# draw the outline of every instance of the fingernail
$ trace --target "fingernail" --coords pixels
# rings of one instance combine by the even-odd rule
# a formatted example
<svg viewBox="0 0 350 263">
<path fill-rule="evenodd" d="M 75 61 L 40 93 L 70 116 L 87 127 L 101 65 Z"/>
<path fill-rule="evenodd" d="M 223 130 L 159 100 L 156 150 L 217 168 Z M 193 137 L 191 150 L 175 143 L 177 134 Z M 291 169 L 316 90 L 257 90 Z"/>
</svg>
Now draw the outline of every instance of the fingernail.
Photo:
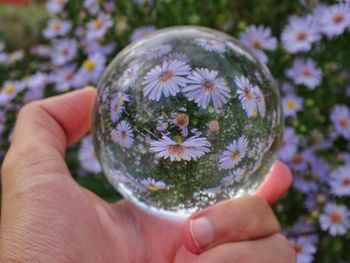
<svg viewBox="0 0 350 263">
<path fill-rule="evenodd" d="M 209 220 L 204 217 L 196 219 L 190 221 L 190 230 L 192 238 L 196 246 L 201 249 L 208 247 L 213 241 L 214 239 L 214 235 L 213 228 Z"/>
</svg>

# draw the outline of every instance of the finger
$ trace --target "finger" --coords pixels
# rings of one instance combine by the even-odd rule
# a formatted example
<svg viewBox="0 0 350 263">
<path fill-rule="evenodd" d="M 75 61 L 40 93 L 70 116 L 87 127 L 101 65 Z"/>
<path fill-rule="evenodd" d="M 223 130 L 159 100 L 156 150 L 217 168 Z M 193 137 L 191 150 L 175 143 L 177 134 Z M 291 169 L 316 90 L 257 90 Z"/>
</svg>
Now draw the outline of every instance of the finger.
<svg viewBox="0 0 350 263">
<path fill-rule="evenodd" d="M 292 182 L 292 175 L 290 170 L 283 162 L 277 161 L 269 174 L 266 178 L 265 182 L 261 185 L 256 194 L 263 197 L 270 204 L 272 204 L 278 200 L 287 190 L 291 186 Z"/>
<path fill-rule="evenodd" d="M 34 182 L 33 177 L 43 175 L 47 177 L 53 174 L 56 175 L 69 174 L 63 158 L 66 146 L 74 142 L 88 131 L 91 123 L 91 111 L 95 95 L 95 90 L 91 88 L 85 89 L 54 97 L 30 103 L 23 107 L 18 115 L 11 145 L 3 164 L 2 171 L 2 177 L 4 190 L 16 183 L 22 182 L 23 178 L 29 177 Z"/>
<path fill-rule="evenodd" d="M 218 246 L 203 253 L 196 258 L 193 262 L 196 263 L 233 263 L 237 262 L 252 263 L 260 262 L 261 263 L 296 263 L 296 255 L 289 243 L 287 239 L 280 234 L 274 234 L 274 235 L 261 239 L 257 240 L 233 243 L 228 243 Z"/>
<path fill-rule="evenodd" d="M 225 201 L 196 213 L 187 220 L 184 225 L 184 244 L 191 252 L 198 253 L 223 243 L 253 239 L 264 237 L 280 231 L 280 226 L 271 208 L 264 199 L 258 196 L 245 196 L 236 199 Z"/>
</svg>

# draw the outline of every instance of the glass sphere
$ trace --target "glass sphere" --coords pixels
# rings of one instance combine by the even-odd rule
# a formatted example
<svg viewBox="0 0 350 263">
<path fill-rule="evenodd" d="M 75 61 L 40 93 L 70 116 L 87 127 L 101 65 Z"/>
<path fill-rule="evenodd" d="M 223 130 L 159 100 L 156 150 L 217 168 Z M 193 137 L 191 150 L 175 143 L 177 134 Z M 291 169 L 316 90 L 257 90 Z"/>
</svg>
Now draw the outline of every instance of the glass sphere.
<svg viewBox="0 0 350 263">
<path fill-rule="evenodd" d="M 223 33 L 211 29 L 190 26 L 162 29 L 128 46 L 115 57 L 106 70 L 98 86 L 98 94 L 94 111 L 93 133 L 96 153 L 109 182 L 126 198 L 147 211 L 172 218 L 185 218 L 194 212 L 225 199 L 230 199 L 255 192 L 276 159 L 283 129 L 283 122 L 279 93 L 268 70 L 253 53 L 233 38 Z"/>
</svg>

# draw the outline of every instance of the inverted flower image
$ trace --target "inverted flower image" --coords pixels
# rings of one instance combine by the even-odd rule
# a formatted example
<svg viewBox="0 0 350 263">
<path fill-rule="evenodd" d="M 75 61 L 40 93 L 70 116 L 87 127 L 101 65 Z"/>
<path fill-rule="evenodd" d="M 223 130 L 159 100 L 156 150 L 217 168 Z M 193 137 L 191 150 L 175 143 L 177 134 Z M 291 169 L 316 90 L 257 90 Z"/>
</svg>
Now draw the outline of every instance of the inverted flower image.
<svg viewBox="0 0 350 263">
<path fill-rule="evenodd" d="M 220 157 L 219 162 L 221 168 L 225 169 L 229 169 L 233 168 L 240 163 L 243 158 L 247 155 L 248 149 L 248 143 L 247 139 L 243 136 L 235 140 L 228 146 Z"/>
<path fill-rule="evenodd" d="M 185 76 L 189 74 L 190 67 L 185 63 L 180 61 L 174 60 L 167 60 L 162 62 L 162 66 L 159 65 L 150 70 L 146 75 L 143 82 L 144 88 L 144 95 L 148 97 L 153 100 L 159 101 L 162 95 L 166 96 L 164 97 L 174 96 L 180 91 L 180 87 L 184 87 L 186 84 L 186 80 Z"/>
<path fill-rule="evenodd" d="M 187 77 L 188 79 L 187 83 L 189 84 L 182 90 L 186 96 L 190 101 L 194 101 L 203 108 L 207 108 L 211 101 L 215 109 L 219 109 L 230 97 L 230 90 L 227 85 L 226 81 L 222 78 L 218 77 L 218 71 L 214 70 L 210 70 L 206 68 L 197 68 L 192 71 L 192 74 Z"/>
<path fill-rule="evenodd" d="M 210 151 L 210 144 L 206 138 L 193 136 L 187 139 L 182 142 L 177 142 L 165 135 L 159 140 L 155 141 L 151 141 L 150 146 L 151 146 L 150 151 L 156 153 L 157 157 L 168 158 L 172 161 L 178 161 L 185 160 L 189 161 L 193 159 L 197 159 Z"/>
</svg>

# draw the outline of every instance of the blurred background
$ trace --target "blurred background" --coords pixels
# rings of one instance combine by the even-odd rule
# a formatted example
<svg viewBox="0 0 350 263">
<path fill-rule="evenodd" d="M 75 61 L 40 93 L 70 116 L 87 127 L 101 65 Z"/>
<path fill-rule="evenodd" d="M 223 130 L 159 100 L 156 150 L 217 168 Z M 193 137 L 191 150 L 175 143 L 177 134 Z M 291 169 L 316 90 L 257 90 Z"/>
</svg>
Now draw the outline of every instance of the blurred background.
<svg viewBox="0 0 350 263">
<path fill-rule="evenodd" d="M 239 39 L 247 46 L 251 48 L 270 69 L 280 89 L 285 118 L 286 127 L 279 157 L 290 166 L 294 175 L 293 187 L 286 196 L 274 206 L 286 234 L 298 254 L 298 262 L 324 262 L 341 263 L 350 262 L 350 164 L 350 32 L 350 1 L 329 1 L 307 0 L 284 1 L 274 0 L 229 0 L 207 1 L 183 0 L 127 0 L 123 1 L 73 0 L 0 0 L 0 164 L 11 142 L 11 134 L 17 114 L 21 107 L 30 101 L 71 91 L 89 84 L 96 85 L 97 78 L 91 79 L 90 75 L 100 76 L 109 61 L 126 45 L 157 29 L 174 25 L 202 25 L 223 31 Z M 66 157 L 68 165 L 78 183 L 90 189 L 106 200 L 113 201 L 121 198 L 107 182 L 94 155 L 90 136 L 86 136 L 82 141 L 69 148 Z"/>
</svg>

